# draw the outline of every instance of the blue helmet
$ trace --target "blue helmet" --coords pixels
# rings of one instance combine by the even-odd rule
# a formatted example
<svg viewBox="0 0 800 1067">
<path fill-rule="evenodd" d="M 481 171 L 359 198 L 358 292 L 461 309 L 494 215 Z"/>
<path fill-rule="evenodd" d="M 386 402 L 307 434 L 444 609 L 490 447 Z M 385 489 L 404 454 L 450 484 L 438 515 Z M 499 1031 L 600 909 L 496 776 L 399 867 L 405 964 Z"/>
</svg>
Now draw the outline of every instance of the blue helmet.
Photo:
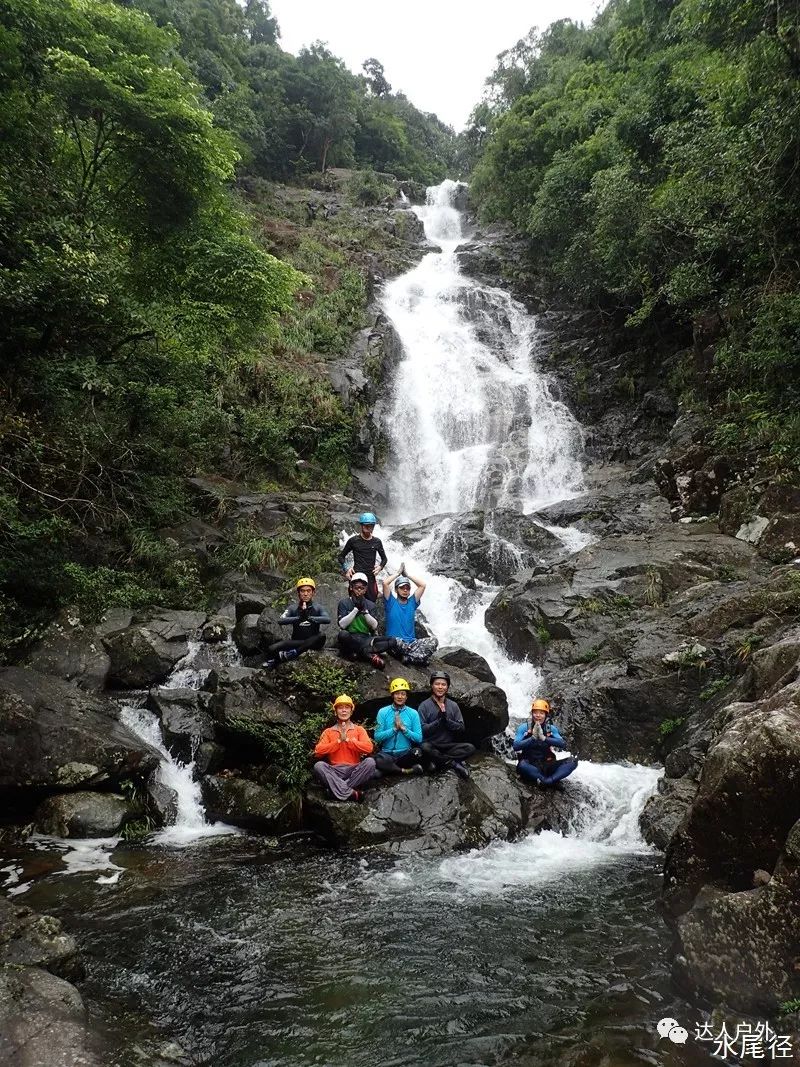
<svg viewBox="0 0 800 1067">
<path fill-rule="evenodd" d="M 374 513 L 370 512 L 364 512 L 359 516 L 358 520 L 359 524 L 365 525 L 366 524 L 376 524 L 378 520 Z"/>
</svg>

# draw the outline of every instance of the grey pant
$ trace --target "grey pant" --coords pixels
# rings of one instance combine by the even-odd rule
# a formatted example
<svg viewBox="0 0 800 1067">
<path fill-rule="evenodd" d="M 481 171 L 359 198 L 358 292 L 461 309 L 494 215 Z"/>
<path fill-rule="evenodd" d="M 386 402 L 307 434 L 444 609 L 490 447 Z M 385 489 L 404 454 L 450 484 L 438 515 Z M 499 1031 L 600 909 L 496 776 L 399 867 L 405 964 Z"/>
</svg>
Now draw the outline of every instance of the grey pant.
<svg viewBox="0 0 800 1067">
<path fill-rule="evenodd" d="M 313 771 L 314 776 L 328 789 L 335 799 L 344 801 L 350 799 L 354 789 L 358 789 L 375 776 L 376 770 L 375 760 L 371 757 L 367 757 L 357 764 L 346 764 L 332 765 L 325 761 L 318 761 L 314 764 Z"/>
</svg>

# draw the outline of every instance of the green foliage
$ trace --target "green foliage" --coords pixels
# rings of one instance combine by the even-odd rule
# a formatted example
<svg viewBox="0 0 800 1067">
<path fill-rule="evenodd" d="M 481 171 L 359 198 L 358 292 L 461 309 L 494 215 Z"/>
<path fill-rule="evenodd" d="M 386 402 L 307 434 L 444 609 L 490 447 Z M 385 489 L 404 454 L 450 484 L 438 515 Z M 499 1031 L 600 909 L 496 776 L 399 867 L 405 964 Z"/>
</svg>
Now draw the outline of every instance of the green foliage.
<svg viewBox="0 0 800 1067">
<path fill-rule="evenodd" d="M 764 637 L 760 634 L 750 633 L 739 644 L 736 649 L 736 655 L 740 662 L 745 663 L 749 662 L 754 651 L 758 649 L 764 641 Z"/>
<path fill-rule="evenodd" d="M 552 639 L 552 635 L 545 625 L 538 625 L 536 628 L 536 635 L 539 642 L 543 647 L 549 644 Z"/>
<path fill-rule="evenodd" d="M 702 689 L 699 694 L 700 701 L 707 701 L 711 699 L 728 686 L 732 680 L 731 676 L 725 675 L 711 682 Z"/>
<path fill-rule="evenodd" d="M 800 1012 L 800 997 L 782 1002 L 779 1006 L 779 1014 L 782 1016 L 794 1014 Z"/>
<path fill-rule="evenodd" d="M 533 33 L 501 56 L 462 142 L 476 160 L 471 190 L 487 217 L 507 217 L 534 237 L 533 256 L 541 276 L 576 300 L 596 306 L 645 338 L 712 326 L 703 357 L 684 367 L 682 388 L 717 424 L 716 442 L 728 452 L 749 452 L 779 472 L 796 469 L 800 453 L 800 355 L 800 237 L 796 209 L 800 187 L 800 10 L 796 5 L 760 6 L 745 0 L 682 0 L 664 5 L 651 0 L 612 0 L 591 26 L 584 28 L 564 20 L 541 34 Z"/>
<path fill-rule="evenodd" d="M 685 717 L 667 718 L 661 722 L 659 726 L 659 735 L 662 741 L 679 729 L 685 721 Z"/>
<path fill-rule="evenodd" d="M 573 658 L 573 662 L 577 664 L 589 664 L 595 662 L 600 656 L 602 652 L 601 646 L 597 645 L 589 648 L 583 652 L 577 655 Z"/>
<path fill-rule="evenodd" d="M 292 683 L 310 697 L 328 707 L 336 695 L 347 692 L 357 704 L 359 697 L 359 683 L 356 675 L 346 664 L 329 658 L 304 656 L 296 664 L 292 672 Z"/>
<path fill-rule="evenodd" d="M 390 183 L 383 181 L 372 171 L 364 171 L 356 174 L 350 181 L 347 188 L 348 195 L 354 203 L 366 206 L 375 206 L 388 197 L 393 198 L 394 190 Z"/>
<path fill-rule="evenodd" d="M 593 597 L 582 599 L 579 606 L 581 614 L 588 615 L 604 615 L 623 614 L 633 609 L 633 603 L 628 596 L 615 594 L 609 597 Z"/>
<path fill-rule="evenodd" d="M 127 821 L 123 826 L 120 832 L 120 836 L 122 840 L 129 844 L 138 844 L 143 842 L 150 836 L 153 831 L 154 827 L 152 820 L 148 816 Z"/>
</svg>

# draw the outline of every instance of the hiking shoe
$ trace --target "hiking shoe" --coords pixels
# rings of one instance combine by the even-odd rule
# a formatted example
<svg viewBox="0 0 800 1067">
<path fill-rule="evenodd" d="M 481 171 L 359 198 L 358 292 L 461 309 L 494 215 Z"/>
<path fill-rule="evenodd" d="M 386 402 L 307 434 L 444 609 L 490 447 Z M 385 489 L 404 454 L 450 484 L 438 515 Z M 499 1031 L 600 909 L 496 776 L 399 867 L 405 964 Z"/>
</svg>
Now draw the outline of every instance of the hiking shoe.
<svg viewBox="0 0 800 1067">
<path fill-rule="evenodd" d="M 384 669 L 385 665 L 385 661 L 381 656 L 377 654 L 373 654 L 370 658 L 370 662 L 375 668 L 380 670 Z"/>
<path fill-rule="evenodd" d="M 458 776 L 464 779 L 468 779 L 470 777 L 470 773 L 469 769 L 465 763 L 461 761 L 454 761 L 452 765 L 452 769 Z"/>
<path fill-rule="evenodd" d="M 277 667 L 279 660 L 274 658 L 266 661 L 262 663 L 261 667 L 264 669 L 273 669 Z"/>
<path fill-rule="evenodd" d="M 353 802 L 360 803 L 364 801 L 364 795 L 363 791 L 353 790 L 351 795 L 351 799 Z"/>
<path fill-rule="evenodd" d="M 291 659 L 297 658 L 299 654 L 298 650 L 294 649 L 284 650 L 278 653 L 278 659 L 282 661 L 293 660 Z"/>
</svg>

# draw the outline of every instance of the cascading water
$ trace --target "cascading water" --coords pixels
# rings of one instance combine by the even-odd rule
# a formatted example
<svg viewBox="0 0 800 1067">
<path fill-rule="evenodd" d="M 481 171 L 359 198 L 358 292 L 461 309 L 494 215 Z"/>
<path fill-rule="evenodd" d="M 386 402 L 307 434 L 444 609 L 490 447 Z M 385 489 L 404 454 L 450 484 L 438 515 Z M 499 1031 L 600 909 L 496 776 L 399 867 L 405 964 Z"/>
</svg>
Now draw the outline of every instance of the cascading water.
<svg viewBox="0 0 800 1067">
<path fill-rule="evenodd" d="M 456 580 L 429 573 L 439 550 L 458 537 L 458 514 L 474 509 L 485 509 L 489 560 L 521 562 L 519 549 L 492 531 L 492 510 L 502 507 L 525 514 L 574 494 L 582 488 L 580 428 L 566 407 L 553 396 L 548 381 L 535 366 L 536 320 L 504 291 L 480 284 L 462 273 L 457 249 L 465 239 L 462 213 L 454 206 L 464 187 L 450 180 L 428 190 L 426 206 L 415 209 L 424 225 L 426 237 L 441 250 L 427 254 L 418 266 L 387 286 L 382 305 L 403 343 L 404 357 L 397 371 L 392 409 L 388 422 L 392 460 L 388 467 L 389 520 L 396 526 L 441 513 L 451 513 L 410 549 L 392 540 L 388 529 L 384 538 L 392 560 L 405 561 L 409 573 L 424 575 L 428 587 L 422 609 L 442 645 L 462 645 L 484 655 L 508 696 L 512 723 L 527 716 L 530 699 L 542 684 L 541 672 L 531 664 L 511 661 L 484 626 L 484 614 L 498 588 L 487 584 L 469 591 Z M 620 839 L 620 847 L 641 847 L 635 817 L 655 783 L 656 773 L 645 769 L 606 768 L 600 781 L 597 769 L 580 767 L 576 774 L 587 800 L 572 835 L 596 854 L 596 841 L 612 840 L 626 817 L 635 830 Z M 558 532 L 567 553 L 581 547 L 588 539 L 576 531 Z M 538 854 L 547 839 L 525 845 Z M 621 806 L 608 802 L 609 795 L 622 798 Z"/>
</svg>

